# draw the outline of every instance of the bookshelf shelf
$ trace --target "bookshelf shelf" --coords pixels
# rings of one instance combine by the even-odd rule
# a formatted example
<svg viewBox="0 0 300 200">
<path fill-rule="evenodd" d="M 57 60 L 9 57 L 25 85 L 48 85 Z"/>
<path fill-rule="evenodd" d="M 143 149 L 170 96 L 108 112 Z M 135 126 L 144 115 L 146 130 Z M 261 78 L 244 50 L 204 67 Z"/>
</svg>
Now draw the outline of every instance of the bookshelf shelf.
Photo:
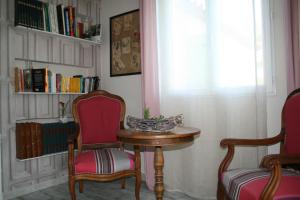
<svg viewBox="0 0 300 200">
<path fill-rule="evenodd" d="M 71 92 L 65 93 L 55 93 L 39 92 L 16 92 L 16 94 L 25 95 L 78 95 L 87 94 L 85 93 L 69 93 Z"/>
<path fill-rule="evenodd" d="M 95 42 L 91 40 L 85 39 L 69 36 L 56 33 L 52 32 L 44 31 L 32 28 L 21 26 L 13 26 L 13 28 L 17 30 L 33 32 L 49 35 L 49 36 L 65 38 L 76 41 L 83 42 L 95 45 L 96 46 L 101 45 L 101 43 Z"/>
<path fill-rule="evenodd" d="M 68 66 L 72 67 L 85 68 L 93 68 L 93 66 L 84 66 L 69 64 L 55 62 L 47 61 L 36 60 L 23 58 L 15 58 L 15 60 L 22 61 L 30 62 L 39 63 L 47 64 L 58 65 Z"/>
</svg>

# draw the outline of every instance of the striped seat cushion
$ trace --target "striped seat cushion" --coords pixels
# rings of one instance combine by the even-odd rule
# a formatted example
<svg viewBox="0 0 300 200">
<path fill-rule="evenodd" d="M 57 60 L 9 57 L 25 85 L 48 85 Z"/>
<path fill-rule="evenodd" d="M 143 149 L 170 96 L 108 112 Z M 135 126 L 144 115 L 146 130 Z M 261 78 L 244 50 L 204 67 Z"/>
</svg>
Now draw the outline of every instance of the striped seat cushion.
<svg viewBox="0 0 300 200">
<path fill-rule="evenodd" d="M 75 159 L 75 174 L 110 174 L 118 172 L 124 170 L 133 170 L 134 168 L 134 155 L 131 154 L 114 148 L 110 148 L 106 149 L 102 149 L 82 152 L 77 155 Z"/>
<path fill-rule="evenodd" d="M 245 200 L 258 200 L 260 195 L 261 194 L 269 179 L 270 171 L 266 169 L 238 169 L 230 170 L 226 171 L 223 175 L 223 184 L 230 199 L 234 200 L 238 199 Z M 282 178 L 278 189 L 275 194 L 275 198 L 273 198 L 277 200 L 290 199 L 300 199 L 300 173 L 292 170 L 282 169 Z"/>
</svg>

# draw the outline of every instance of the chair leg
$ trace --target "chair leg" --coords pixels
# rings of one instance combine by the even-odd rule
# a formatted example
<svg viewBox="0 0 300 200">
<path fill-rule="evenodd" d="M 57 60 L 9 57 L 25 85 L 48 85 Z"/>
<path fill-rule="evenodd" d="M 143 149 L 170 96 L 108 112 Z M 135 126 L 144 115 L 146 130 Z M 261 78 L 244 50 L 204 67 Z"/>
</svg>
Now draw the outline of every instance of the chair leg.
<svg viewBox="0 0 300 200">
<path fill-rule="evenodd" d="M 70 177 L 69 180 L 69 189 L 71 197 L 71 200 L 76 200 L 75 189 L 75 181 L 73 177 Z"/>
<path fill-rule="evenodd" d="M 225 197 L 224 188 L 221 182 L 219 181 L 218 181 L 217 196 L 217 200 L 225 200 Z"/>
<path fill-rule="evenodd" d="M 137 174 L 136 177 L 135 190 L 135 194 L 136 200 L 140 200 L 140 195 L 141 181 L 141 174 Z"/>
<path fill-rule="evenodd" d="M 122 179 L 121 180 L 121 189 L 125 189 L 126 179 L 124 178 Z"/>
<path fill-rule="evenodd" d="M 84 184 L 83 186 L 83 181 L 81 179 L 79 182 L 79 192 L 82 193 L 83 192 Z"/>
</svg>

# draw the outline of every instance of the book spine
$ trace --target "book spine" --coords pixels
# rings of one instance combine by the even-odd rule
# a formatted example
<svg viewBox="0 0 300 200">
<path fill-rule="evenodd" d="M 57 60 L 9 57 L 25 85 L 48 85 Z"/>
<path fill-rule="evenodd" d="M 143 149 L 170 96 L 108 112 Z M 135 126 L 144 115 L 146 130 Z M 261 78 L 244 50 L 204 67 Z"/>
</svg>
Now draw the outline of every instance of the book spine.
<svg viewBox="0 0 300 200">
<path fill-rule="evenodd" d="M 29 123 L 25 123 L 26 140 L 26 158 L 31 158 L 32 156 L 32 141 L 31 141 L 32 139 L 31 134 L 30 125 Z"/>
<path fill-rule="evenodd" d="M 45 92 L 45 88 L 46 80 L 45 81 L 46 74 L 45 76 L 46 72 L 46 69 L 44 68 L 40 69 L 32 69 L 32 84 L 33 92 Z"/>
<path fill-rule="evenodd" d="M 44 30 L 44 24 L 43 9 L 43 3 L 39 1 L 38 2 L 38 6 L 39 20 L 39 30 Z"/>
<path fill-rule="evenodd" d="M 50 21 L 51 31 L 55 33 L 56 33 L 56 27 L 54 26 L 56 26 L 55 22 L 55 18 L 54 13 L 53 4 L 49 3 L 49 11 Z"/>
<path fill-rule="evenodd" d="M 47 130 L 47 124 L 42 124 L 41 127 L 42 132 L 41 136 L 42 135 L 43 151 L 43 155 L 44 155 L 48 154 L 48 144 L 49 142 Z"/>
<path fill-rule="evenodd" d="M 77 28 L 76 21 L 75 7 L 71 7 L 72 11 L 72 24 L 73 28 L 72 26 L 73 34 L 73 36 L 78 37 L 78 34 L 75 32 L 77 32 L 76 29 Z"/>
<path fill-rule="evenodd" d="M 32 157 L 34 157 L 38 156 L 37 149 L 37 141 L 36 130 L 36 126 L 35 124 L 37 123 L 29 123 L 30 129 L 31 135 L 30 133 L 31 137 L 32 153 Z"/>
<path fill-rule="evenodd" d="M 36 28 L 34 22 L 34 18 L 35 12 L 33 4 L 32 6 L 32 1 L 30 0 L 26 0 L 27 11 L 26 14 L 28 18 L 28 20 L 27 24 L 28 24 L 30 28 Z"/>
<path fill-rule="evenodd" d="M 62 79 L 61 74 L 56 74 L 56 92 L 61 92 L 61 83 Z"/>
<path fill-rule="evenodd" d="M 62 10 L 62 6 L 61 4 L 56 6 L 57 17 L 58 25 L 58 29 L 60 34 L 64 34 L 63 27 L 63 23 Z"/>
<path fill-rule="evenodd" d="M 24 3 L 24 9 L 25 21 L 26 19 L 25 23 L 27 27 L 33 28 L 31 16 L 30 12 L 31 14 L 32 10 L 29 4 L 29 0 L 25 0 Z"/>
<path fill-rule="evenodd" d="M 21 11 L 19 3 L 20 0 L 15 0 L 15 16 L 14 21 L 15 19 L 14 23 L 15 21 L 15 26 L 18 26 L 20 23 L 20 11 Z"/>
<path fill-rule="evenodd" d="M 55 26 L 55 32 L 58 33 L 59 33 L 58 20 L 58 16 L 56 6 L 53 4 L 52 3 L 54 16 Z"/>
<path fill-rule="evenodd" d="M 69 17 L 69 24 L 70 36 L 74 36 L 74 25 L 73 14 L 73 10 L 71 6 L 68 7 Z"/>
<path fill-rule="evenodd" d="M 66 35 L 70 36 L 69 21 L 69 19 L 68 8 L 65 8 L 64 11 L 65 26 Z"/>
<path fill-rule="evenodd" d="M 31 69 L 23 69 L 24 85 L 24 91 L 27 92 L 31 92 L 32 90 L 32 78 Z"/>
<path fill-rule="evenodd" d="M 41 124 L 37 123 L 35 125 L 36 132 L 37 148 L 37 156 L 39 156 L 43 155 L 43 150 L 42 135 L 42 128 Z"/>
<path fill-rule="evenodd" d="M 56 89 L 56 73 L 53 73 L 52 71 L 51 82 L 51 92 L 53 92 L 53 93 L 57 92 Z"/>
<path fill-rule="evenodd" d="M 61 5 L 61 12 L 62 24 L 63 22 L 62 26 L 63 34 L 66 35 L 66 33 L 65 26 L 66 28 L 65 21 L 64 6 L 65 5 Z"/>
<path fill-rule="evenodd" d="M 16 123 L 16 157 L 19 159 L 25 159 L 26 157 L 26 141 L 25 128 L 24 123 Z"/>
<path fill-rule="evenodd" d="M 43 19 L 42 18 L 43 22 L 43 29 L 44 31 L 48 31 L 47 28 L 47 24 L 46 19 L 47 21 L 46 17 L 46 13 L 45 8 L 46 3 L 42 3 L 41 6 L 42 11 L 42 15 Z"/>
<path fill-rule="evenodd" d="M 20 91 L 23 92 L 24 92 L 24 81 L 23 70 L 21 69 L 19 69 L 20 73 Z"/>
<path fill-rule="evenodd" d="M 49 5 L 50 4 L 46 3 L 44 5 L 45 18 L 46 24 L 46 30 L 49 32 L 53 31 L 51 29 L 50 17 L 49 12 Z"/>
<path fill-rule="evenodd" d="M 37 29 L 39 29 L 38 24 L 38 9 L 37 2 L 35 1 L 30 0 L 29 2 L 29 6 L 31 10 L 30 16 L 31 18 L 32 28 Z"/>
<path fill-rule="evenodd" d="M 20 85 L 19 81 L 20 83 L 20 77 L 19 70 L 16 66 L 14 70 L 15 76 L 15 92 L 19 92 L 20 90 L 19 83 Z"/>
</svg>

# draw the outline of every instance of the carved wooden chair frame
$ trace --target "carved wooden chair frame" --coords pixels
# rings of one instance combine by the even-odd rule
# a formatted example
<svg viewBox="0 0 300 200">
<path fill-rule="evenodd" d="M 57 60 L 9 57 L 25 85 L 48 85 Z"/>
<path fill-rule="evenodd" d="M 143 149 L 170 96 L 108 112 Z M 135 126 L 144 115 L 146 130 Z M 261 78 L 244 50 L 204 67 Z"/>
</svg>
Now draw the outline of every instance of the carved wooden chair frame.
<svg viewBox="0 0 300 200">
<path fill-rule="evenodd" d="M 119 100 L 121 103 L 121 110 L 120 129 L 124 129 L 124 119 L 126 110 L 126 106 L 124 100 L 119 96 L 115 95 L 103 90 L 98 90 L 93 92 L 79 96 L 73 102 L 72 107 L 72 111 L 75 122 L 77 127 L 77 131 L 73 135 L 69 135 L 68 140 L 68 160 L 69 182 L 69 188 L 72 200 L 76 200 L 75 189 L 75 182 L 78 181 L 79 183 L 79 190 L 81 194 L 83 191 L 83 180 L 107 182 L 119 179 L 122 179 L 121 189 L 125 189 L 125 178 L 131 176 L 135 176 L 136 180 L 135 187 L 135 196 L 137 200 L 141 199 L 139 196 L 141 183 L 140 154 L 140 150 L 138 146 L 134 146 L 135 160 L 135 170 L 125 170 L 111 174 L 75 174 L 74 155 L 74 146 L 77 141 L 78 153 L 79 153 L 85 150 L 93 150 L 103 148 L 119 148 L 123 149 L 123 145 L 119 142 L 115 143 L 105 143 L 88 145 L 86 144 L 82 144 L 80 133 L 79 114 L 78 116 L 77 105 L 81 100 L 99 96 L 103 96 Z"/>
<path fill-rule="evenodd" d="M 281 178 L 281 165 L 292 164 L 300 164 L 300 155 L 286 155 L 284 151 L 285 137 L 286 134 L 285 129 L 285 123 L 283 115 L 285 107 L 284 105 L 281 115 L 281 129 L 280 133 L 276 136 L 271 138 L 259 139 L 223 139 L 220 143 L 220 147 L 228 149 L 227 153 L 219 167 L 218 174 L 218 181 L 217 198 L 218 200 L 225 199 L 229 199 L 224 187 L 222 183 L 222 175 L 228 168 L 233 158 L 235 150 L 235 146 L 268 146 L 280 143 L 280 154 L 267 155 L 261 160 L 260 167 L 266 168 L 271 170 L 271 176 L 265 187 L 260 195 L 260 199 L 267 200 L 272 200 L 279 185 Z M 300 95 L 300 89 L 297 89 L 290 93 L 286 100 L 296 95 Z"/>
</svg>

